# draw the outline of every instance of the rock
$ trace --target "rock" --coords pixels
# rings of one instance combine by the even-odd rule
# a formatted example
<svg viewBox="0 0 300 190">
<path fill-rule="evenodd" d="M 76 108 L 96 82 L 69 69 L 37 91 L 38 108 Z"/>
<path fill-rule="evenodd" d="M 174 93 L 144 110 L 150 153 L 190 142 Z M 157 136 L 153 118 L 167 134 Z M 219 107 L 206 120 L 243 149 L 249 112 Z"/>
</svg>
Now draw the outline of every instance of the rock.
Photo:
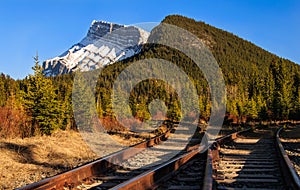
<svg viewBox="0 0 300 190">
<path fill-rule="evenodd" d="M 139 28 L 132 26 L 128 26 L 110 23 L 102 21 L 93 21 L 88 32 L 86 37 L 80 42 L 72 46 L 69 50 L 65 52 L 61 55 L 52 59 L 47 60 L 43 62 L 43 71 L 46 76 L 54 76 L 67 73 L 71 73 L 78 70 L 81 71 L 87 71 L 97 69 L 109 64 L 119 61 L 132 56 L 140 52 L 142 44 L 146 43 L 149 33 Z"/>
</svg>

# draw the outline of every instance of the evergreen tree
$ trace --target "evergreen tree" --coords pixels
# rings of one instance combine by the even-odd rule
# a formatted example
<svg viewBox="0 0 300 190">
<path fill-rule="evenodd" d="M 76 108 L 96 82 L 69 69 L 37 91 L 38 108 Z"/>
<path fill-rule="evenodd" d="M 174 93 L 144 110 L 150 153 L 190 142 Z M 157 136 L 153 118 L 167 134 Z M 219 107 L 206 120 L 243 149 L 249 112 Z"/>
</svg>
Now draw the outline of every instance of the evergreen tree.
<svg viewBox="0 0 300 190">
<path fill-rule="evenodd" d="M 292 78 L 291 74 L 287 69 L 285 64 L 284 64 L 281 59 L 279 62 L 275 61 L 273 61 L 271 65 L 270 65 L 274 80 L 275 84 L 275 88 L 272 105 L 272 111 L 275 118 L 276 119 L 288 119 L 291 107 L 292 107 L 291 101 L 292 93 Z"/>
<path fill-rule="evenodd" d="M 27 113 L 31 116 L 32 126 L 35 133 L 37 128 L 43 134 L 50 135 L 54 130 L 59 128 L 61 124 L 60 110 L 60 106 L 57 100 L 57 97 L 55 93 L 54 88 L 50 79 L 44 77 L 42 72 L 42 68 L 39 64 L 38 55 L 34 58 L 35 64 L 33 68 L 34 74 L 29 76 L 25 83 L 26 88 L 23 94 L 24 96 L 24 103 Z"/>
<path fill-rule="evenodd" d="M 258 116 L 258 112 L 256 103 L 254 99 L 255 98 L 251 98 L 247 105 L 246 112 L 249 117 L 250 115 L 250 118 L 256 119 Z"/>
<path fill-rule="evenodd" d="M 0 107 L 5 105 L 6 100 L 5 93 L 6 91 L 4 85 L 4 76 L 5 75 L 1 74 L 0 79 Z"/>
<path fill-rule="evenodd" d="M 84 73 L 77 72 L 74 81 L 74 85 L 72 95 L 72 104 L 73 108 L 74 116 L 76 120 L 77 127 L 82 131 L 88 132 L 92 132 L 93 128 L 91 127 L 93 124 L 93 120 L 96 116 L 97 117 L 95 101 L 94 93 L 92 81 L 93 81 L 90 77 L 89 73 Z"/>
</svg>

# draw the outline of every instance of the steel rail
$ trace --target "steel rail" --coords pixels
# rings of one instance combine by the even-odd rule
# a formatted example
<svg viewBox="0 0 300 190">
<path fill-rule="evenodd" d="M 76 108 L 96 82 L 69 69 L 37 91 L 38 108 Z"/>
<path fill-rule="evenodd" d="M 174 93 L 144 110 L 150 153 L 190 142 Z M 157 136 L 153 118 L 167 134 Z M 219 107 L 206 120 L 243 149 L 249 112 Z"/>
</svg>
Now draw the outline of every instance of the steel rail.
<svg viewBox="0 0 300 190">
<path fill-rule="evenodd" d="M 160 182 L 165 180 L 166 179 L 170 176 L 183 165 L 200 152 L 200 149 L 195 149 L 178 157 L 171 160 L 153 169 L 143 173 L 131 179 L 112 188 L 112 190 L 124 190 L 137 189 L 141 190 L 146 189 L 153 189 L 157 187 Z"/>
<path fill-rule="evenodd" d="M 294 189 L 300 189 L 300 180 L 298 175 L 295 169 L 292 164 L 292 163 L 287 154 L 280 140 L 280 132 L 282 131 L 283 127 L 282 127 L 277 131 L 276 136 L 277 147 L 279 151 L 281 159 L 280 162 L 281 166 L 283 169 L 284 176 L 286 176 L 286 182 Z"/>
<path fill-rule="evenodd" d="M 103 173 L 108 169 L 115 165 L 115 164 L 120 163 L 125 160 L 144 150 L 144 148 L 157 145 L 162 141 L 168 138 L 170 134 L 170 129 L 166 133 L 156 137 L 154 137 L 149 140 L 130 147 L 94 161 L 65 172 L 54 176 L 16 189 L 20 190 L 43 189 L 62 189 L 66 187 L 71 188 L 75 187 L 80 184 L 80 182 L 84 179 Z"/>
<path fill-rule="evenodd" d="M 218 149 L 208 148 L 204 153 L 205 147 L 203 146 L 197 145 L 187 149 L 188 152 L 163 164 L 141 174 L 116 186 L 111 189 L 114 190 L 118 190 L 116 189 L 124 190 L 137 189 L 141 190 L 146 189 L 154 189 L 159 186 L 161 182 L 166 180 L 176 172 L 179 168 L 185 164 L 195 156 L 198 154 L 203 154 L 203 156 L 206 156 L 206 166 L 203 186 L 202 189 L 209 190 L 213 188 L 213 178 L 212 161 L 216 156 L 215 154 Z M 215 142 L 213 144 L 216 148 L 217 142 L 221 143 L 222 142 L 229 141 L 235 138 L 237 138 L 237 134 L 250 130 L 251 129 L 249 129 L 242 131 L 231 134 L 219 139 Z"/>
<path fill-rule="evenodd" d="M 219 155 L 220 145 L 233 140 L 236 139 L 239 134 L 247 132 L 253 130 L 252 128 L 249 128 L 244 130 L 232 133 L 223 137 L 218 138 L 214 143 L 212 143 L 208 150 L 207 157 L 206 167 L 204 180 L 203 189 L 204 190 L 212 190 L 214 187 L 214 183 L 213 176 L 214 170 L 213 163 L 218 161 L 219 159 Z"/>
</svg>

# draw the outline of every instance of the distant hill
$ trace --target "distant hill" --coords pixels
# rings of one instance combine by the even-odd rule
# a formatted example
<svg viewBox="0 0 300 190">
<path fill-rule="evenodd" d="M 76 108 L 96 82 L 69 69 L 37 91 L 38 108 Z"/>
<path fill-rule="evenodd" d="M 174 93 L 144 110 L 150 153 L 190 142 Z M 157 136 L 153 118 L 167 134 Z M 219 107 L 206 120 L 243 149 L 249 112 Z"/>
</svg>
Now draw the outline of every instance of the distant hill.
<svg viewBox="0 0 300 190">
<path fill-rule="evenodd" d="M 195 35 L 208 46 L 221 68 L 225 79 L 227 91 L 227 113 L 235 118 L 235 121 L 244 121 L 248 118 L 255 119 L 299 119 L 300 107 L 300 69 L 299 65 L 292 62 L 286 59 L 281 58 L 233 34 L 198 21 L 179 15 L 172 15 L 167 17 L 161 22 L 174 25 L 187 30 Z M 199 94 L 201 115 L 209 117 L 210 111 L 209 90 L 206 82 L 200 70 L 195 66 L 191 60 L 182 53 L 175 50 L 157 45 L 145 44 L 139 53 L 132 57 L 105 67 L 103 74 L 103 81 L 99 80 L 99 86 L 107 85 L 107 91 L 99 90 L 99 96 L 105 94 L 109 97 L 110 95 L 109 89 L 113 82 L 108 85 L 107 81 L 114 81 L 119 73 L 131 63 L 137 60 L 148 58 L 159 58 L 171 61 L 185 71 L 193 80 Z M 140 91 L 132 94 L 132 100 L 139 100 L 138 96 L 144 96 Z M 156 96 L 150 97 L 144 94 L 147 103 Z M 140 104 L 143 102 L 132 101 L 132 104 Z M 154 91 L 157 91 L 156 87 L 152 87 Z M 149 39 L 155 34 L 151 33 Z M 105 104 L 102 100 L 98 102 Z M 102 107 L 109 107 L 107 104 Z"/>
<path fill-rule="evenodd" d="M 294 67 L 294 69 L 299 69 L 298 65 L 286 59 L 282 59 L 276 55 L 269 52 L 248 41 L 241 38 L 233 34 L 218 28 L 209 25 L 205 23 L 200 21 L 196 21 L 193 19 L 178 15 L 172 15 L 166 17 L 162 22 L 178 26 L 187 30 L 206 42 L 206 44 L 210 49 L 214 55 L 221 67 L 226 77 L 227 84 L 233 84 L 238 83 L 242 76 L 244 82 L 251 78 L 253 72 L 256 72 L 254 68 L 258 68 L 258 72 L 263 75 L 268 69 L 272 61 L 278 61 L 280 60 L 286 64 L 288 68 Z"/>
</svg>

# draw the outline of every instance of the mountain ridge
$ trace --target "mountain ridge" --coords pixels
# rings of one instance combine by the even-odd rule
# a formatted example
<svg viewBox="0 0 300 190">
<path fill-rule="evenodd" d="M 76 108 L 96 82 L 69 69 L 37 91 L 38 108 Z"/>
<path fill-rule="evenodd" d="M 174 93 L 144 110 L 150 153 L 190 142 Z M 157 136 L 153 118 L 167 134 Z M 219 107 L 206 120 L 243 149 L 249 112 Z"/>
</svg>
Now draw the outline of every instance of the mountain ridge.
<svg viewBox="0 0 300 190">
<path fill-rule="evenodd" d="M 226 56 L 228 54 L 233 54 L 241 52 L 245 53 L 241 56 L 244 59 L 250 59 L 245 62 L 253 62 L 258 66 L 267 66 L 275 59 L 282 59 L 286 62 L 298 65 L 298 64 L 286 58 L 283 58 L 259 46 L 248 40 L 242 38 L 232 33 L 216 27 L 210 25 L 202 21 L 197 21 L 194 19 L 179 15 L 169 15 L 162 21 L 168 24 L 172 24 L 187 30 L 195 35 L 201 39 L 205 39 L 207 35 L 212 38 L 214 46 L 208 46 L 221 66 L 225 64 L 231 64 L 231 63 L 221 58 Z M 246 61 L 239 61 L 242 59 L 236 59 L 236 61 L 241 63 Z M 257 54 L 256 58 L 249 54 Z M 234 52 L 227 52 L 232 49 L 234 49 Z"/>
<path fill-rule="evenodd" d="M 98 21 L 94 20 L 91 25 L 86 36 L 80 42 L 73 45 L 70 49 L 58 56 L 43 62 L 43 71 L 46 76 L 55 76 L 61 74 L 71 73 L 78 70 L 83 71 L 87 71 L 97 69 L 102 67 L 107 64 L 124 59 L 133 55 L 139 52 L 142 44 L 145 43 L 148 37 L 149 33 L 139 28 L 132 26 L 128 26 L 117 24 L 112 23 L 104 21 Z"/>
</svg>

